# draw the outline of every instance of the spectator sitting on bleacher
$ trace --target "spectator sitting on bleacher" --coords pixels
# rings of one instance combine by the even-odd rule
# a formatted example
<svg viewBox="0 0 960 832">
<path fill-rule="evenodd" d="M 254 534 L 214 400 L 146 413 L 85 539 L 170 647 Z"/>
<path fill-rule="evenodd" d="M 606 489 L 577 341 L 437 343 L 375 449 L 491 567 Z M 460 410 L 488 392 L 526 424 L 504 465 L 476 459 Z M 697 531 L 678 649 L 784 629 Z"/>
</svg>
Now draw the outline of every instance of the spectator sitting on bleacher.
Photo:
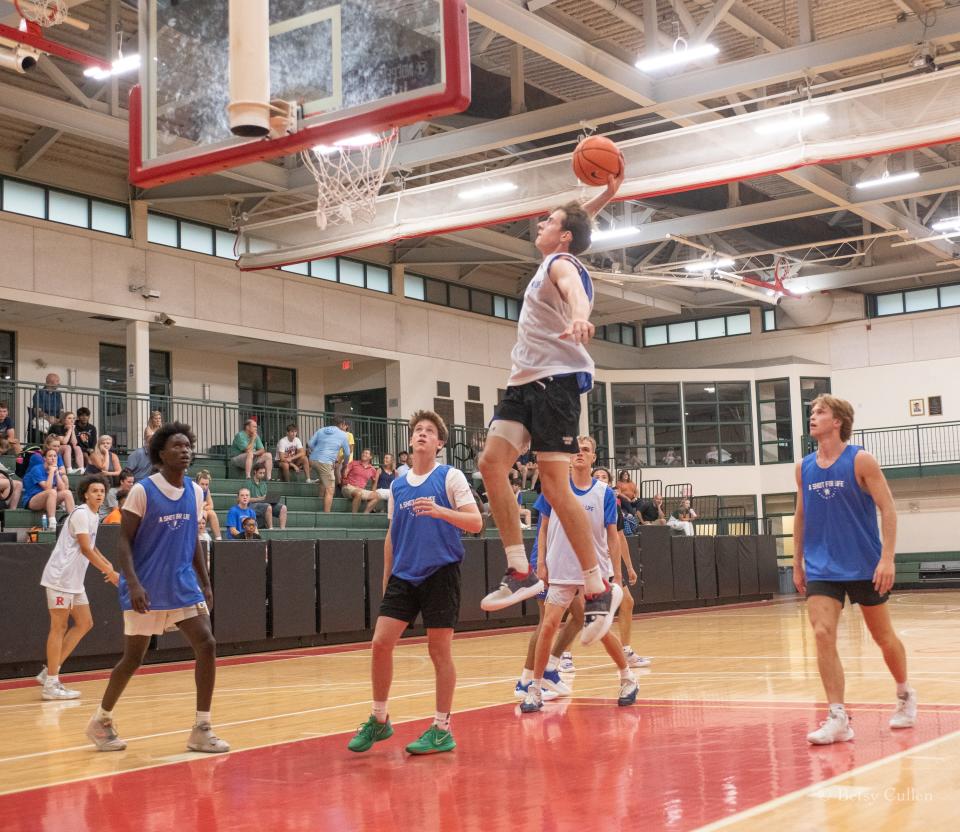
<svg viewBox="0 0 960 832">
<path fill-rule="evenodd" d="M 531 513 L 530 509 L 525 507 L 523 503 L 523 496 L 519 481 L 513 480 L 512 486 L 517 502 L 521 524 L 521 528 L 525 530 L 531 528 Z"/>
<path fill-rule="evenodd" d="M 76 416 L 71 410 L 63 413 L 61 423 L 51 425 L 48 435 L 60 437 L 60 454 L 65 463 L 68 474 L 80 474 L 84 472 L 84 455 L 78 441 L 75 428 Z"/>
<path fill-rule="evenodd" d="M 25 468 L 23 478 L 26 479 L 26 474 L 34 467 L 43 467 L 44 463 L 44 457 L 47 450 L 55 450 L 57 453 L 57 466 L 59 477 L 62 482 L 67 483 L 67 487 L 69 488 L 67 473 L 63 458 L 60 454 L 60 437 L 52 434 L 44 439 L 42 448 L 30 452 L 24 456 Z"/>
<path fill-rule="evenodd" d="M 344 431 L 332 424 L 318 429 L 308 441 L 309 456 L 311 469 L 317 469 L 319 485 L 319 495 L 323 501 L 323 509 L 325 513 L 331 511 L 335 487 L 335 478 L 334 467 L 340 453 L 344 453 L 349 461 L 350 447 L 347 435 Z"/>
<path fill-rule="evenodd" d="M 113 440 L 109 434 L 104 434 L 99 437 L 96 447 L 90 454 L 86 470 L 87 474 L 98 474 L 110 478 L 111 482 L 123 472 L 117 454 L 112 452 Z"/>
<path fill-rule="evenodd" d="M 215 510 L 212 496 L 210 488 L 211 476 L 208 470 L 203 469 L 198 472 L 195 477 L 195 481 L 201 488 L 203 495 L 203 513 L 201 518 L 212 531 L 215 539 L 219 540 L 223 539 L 219 524 L 219 520 Z"/>
<path fill-rule="evenodd" d="M 148 448 L 154 433 L 162 427 L 163 421 L 162 413 L 158 409 L 150 412 L 150 416 L 148 422 L 144 428 L 143 435 L 143 446 Z"/>
<path fill-rule="evenodd" d="M 268 494 L 269 485 L 266 478 L 266 468 L 261 462 L 254 465 L 252 478 L 244 483 L 250 494 L 250 504 L 254 509 L 258 523 L 262 519 L 266 529 L 272 529 L 274 516 L 278 516 L 280 529 L 286 529 L 287 509 L 281 500 L 269 501 Z"/>
<path fill-rule="evenodd" d="M 640 519 L 643 525 L 666 525 L 666 518 L 663 506 L 663 495 L 657 494 L 652 500 L 646 499 L 637 500 L 638 508 L 637 515 Z"/>
<path fill-rule="evenodd" d="M 270 453 L 266 450 L 262 440 L 258 434 L 258 423 L 252 419 L 247 419 L 242 430 L 237 433 L 231 446 L 231 464 L 236 468 L 243 470 L 246 478 L 250 479 L 253 466 L 257 463 L 263 463 L 266 469 L 268 481 L 271 477 L 273 460 Z"/>
<path fill-rule="evenodd" d="M 90 421 L 91 410 L 86 407 L 79 407 L 76 412 L 76 418 L 75 431 L 78 445 L 86 457 L 96 448 L 98 435 L 97 428 Z"/>
<path fill-rule="evenodd" d="M 521 490 L 535 489 L 538 481 L 539 471 L 534 452 L 528 452 L 520 457 L 518 461 L 518 466 L 521 476 Z"/>
<path fill-rule="evenodd" d="M 49 528 L 56 529 L 56 507 L 62 504 L 67 513 L 72 512 L 75 506 L 72 494 L 59 472 L 57 449 L 50 447 L 44 453 L 41 464 L 31 465 L 23 481 L 23 493 L 20 507 L 47 513 Z"/>
<path fill-rule="evenodd" d="M 126 467 L 133 475 L 136 482 L 146 479 L 152 475 L 154 471 L 154 467 L 149 455 L 149 448 L 142 447 L 133 451 L 128 457 L 126 461 Z"/>
<path fill-rule="evenodd" d="M 8 402 L 0 401 L 0 455 L 10 453 L 19 456 L 22 451 L 21 445 L 16 435 L 15 426 L 13 419 L 9 414 Z"/>
<path fill-rule="evenodd" d="M 286 428 L 286 436 L 277 441 L 276 456 L 280 469 L 281 479 L 285 482 L 289 482 L 291 469 L 295 472 L 304 472 L 307 483 L 312 481 L 308 456 L 298 435 L 298 425 L 290 423 Z"/>
<path fill-rule="evenodd" d="M 370 513 L 376 506 L 380 499 L 376 489 L 370 487 L 377 477 L 377 469 L 371 464 L 372 454 L 371 449 L 363 449 L 360 459 L 351 461 L 346 467 L 343 474 L 343 482 L 341 490 L 344 497 L 352 501 L 352 512 L 357 513 L 361 501 L 366 501 L 365 513 Z"/>
<path fill-rule="evenodd" d="M 23 486 L 22 482 L 13 478 L 8 473 L 0 472 L 0 510 L 8 508 L 15 508 L 19 507 Z"/>
<path fill-rule="evenodd" d="M 123 468 L 120 472 L 118 486 L 112 487 L 108 490 L 106 498 L 101 509 L 101 516 L 104 516 L 118 506 L 118 495 L 121 490 L 127 492 L 132 488 L 135 483 L 135 479 L 132 471 L 128 468 Z"/>
<path fill-rule="evenodd" d="M 382 460 L 377 479 L 376 486 L 377 493 L 380 500 L 389 500 L 389 497 L 391 485 L 397 475 L 393 455 L 389 453 L 383 453 Z"/>
<path fill-rule="evenodd" d="M 122 489 L 116 492 L 116 498 L 117 504 L 102 520 L 102 525 L 119 525 L 121 521 L 123 505 L 125 502 L 129 492 L 129 489 Z"/>
<path fill-rule="evenodd" d="M 410 471 L 410 467 L 408 463 L 409 456 L 407 451 L 401 451 L 398 455 L 397 461 L 396 476 L 399 477 L 403 476 Z"/>
<path fill-rule="evenodd" d="M 262 539 L 258 532 L 258 528 L 255 519 L 249 518 L 245 518 L 242 522 L 242 530 L 241 539 L 246 540 L 260 540 Z"/>
<path fill-rule="evenodd" d="M 254 509 L 249 506 L 250 496 L 249 488 L 241 487 L 238 491 L 238 499 L 236 505 L 230 508 L 226 522 L 230 538 L 235 539 L 241 539 L 243 535 L 243 521 L 247 518 L 253 519 L 255 523 L 256 518 Z"/>
<path fill-rule="evenodd" d="M 36 391 L 32 397 L 31 420 L 31 425 L 36 441 L 49 432 L 50 427 L 54 424 L 58 423 L 64 410 L 62 396 L 58 389 L 60 382 L 59 376 L 55 373 L 51 373 L 46 376 L 44 387 Z"/>
<path fill-rule="evenodd" d="M 672 514 L 667 523 L 672 528 L 683 531 L 685 535 L 692 536 L 694 533 L 693 521 L 697 518 L 697 513 L 691 508 L 691 500 L 688 498 L 684 498 L 679 506 Z"/>
</svg>

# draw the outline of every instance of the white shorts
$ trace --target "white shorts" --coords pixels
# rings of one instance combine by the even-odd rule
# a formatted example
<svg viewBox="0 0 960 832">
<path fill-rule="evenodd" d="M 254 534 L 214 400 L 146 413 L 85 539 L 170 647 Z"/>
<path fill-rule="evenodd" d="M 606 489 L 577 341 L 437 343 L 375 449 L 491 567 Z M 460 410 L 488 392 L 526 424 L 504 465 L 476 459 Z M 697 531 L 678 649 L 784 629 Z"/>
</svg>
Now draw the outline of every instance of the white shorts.
<svg viewBox="0 0 960 832">
<path fill-rule="evenodd" d="M 380 499 L 385 500 L 389 500 L 390 492 L 390 488 L 381 488 L 376 490 L 378 495 Z"/>
<path fill-rule="evenodd" d="M 551 584 L 548 586 L 545 603 L 561 607 L 564 609 L 568 608 L 575 598 L 583 589 L 583 585 L 567 584 Z"/>
<path fill-rule="evenodd" d="M 152 610 L 146 613 L 139 613 L 134 610 L 124 610 L 124 636 L 143 636 L 156 635 L 177 630 L 177 623 L 201 615 L 208 615 L 208 609 L 205 601 L 187 607 L 169 610 Z"/>
<path fill-rule="evenodd" d="M 85 592 L 75 593 L 68 593 L 47 587 L 45 587 L 47 597 L 48 609 L 70 609 L 76 606 L 86 605 L 89 606 L 89 601 Z"/>
</svg>

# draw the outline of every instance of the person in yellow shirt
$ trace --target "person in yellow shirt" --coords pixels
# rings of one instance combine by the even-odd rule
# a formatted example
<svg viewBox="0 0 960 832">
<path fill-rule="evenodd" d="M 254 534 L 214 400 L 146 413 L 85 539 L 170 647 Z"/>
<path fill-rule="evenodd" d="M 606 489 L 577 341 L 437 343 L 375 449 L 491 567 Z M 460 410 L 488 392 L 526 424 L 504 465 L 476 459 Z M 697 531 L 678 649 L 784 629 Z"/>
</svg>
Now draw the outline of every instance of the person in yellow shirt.
<svg viewBox="0 0 960 832">
<path fill-rule="evenodd" d="M 355 458 L 355 438 L 352 432 L 350 432 L 348 422 L 344 419 L 340 419 L 337 425 L 340 429 L 346 433 L 350 451 L 350 459 Z M 346 464 L 350 460 L 345 460 L 342 449 L 338 454 L 335 470 L 336 483 L 337 487 L 342 485 L 342 477 Z"/>
</svg>

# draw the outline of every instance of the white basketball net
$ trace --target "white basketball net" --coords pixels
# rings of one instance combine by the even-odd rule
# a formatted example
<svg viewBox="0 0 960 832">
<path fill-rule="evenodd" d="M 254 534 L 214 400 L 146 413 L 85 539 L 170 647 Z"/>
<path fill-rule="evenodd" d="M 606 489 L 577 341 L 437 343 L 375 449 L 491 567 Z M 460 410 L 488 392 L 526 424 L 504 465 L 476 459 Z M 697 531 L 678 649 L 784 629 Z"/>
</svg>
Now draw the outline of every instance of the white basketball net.
<svg viewBox="0 0 960 832">
<path fill-rule="evenodd" d="M 316 147 L 301 154 L 304 163 L 318 182 L 318 194 L 316 216 L 317 225 L 322 231 L 329 225 L 371 222 L 376 214 L 375 202 L 397 147 L 398 132 L 395 128 L 375 141 L 361 145 L 345 143 L 332 147 Z"/>
<path fill-rule="evenodd" d="M 45 26 L 52 26 L 62 24 L 67 17 L 69 12 L 66 0 L 15 0 L 15 5 L 22 18 L 30 22 Z"/>
</svg>

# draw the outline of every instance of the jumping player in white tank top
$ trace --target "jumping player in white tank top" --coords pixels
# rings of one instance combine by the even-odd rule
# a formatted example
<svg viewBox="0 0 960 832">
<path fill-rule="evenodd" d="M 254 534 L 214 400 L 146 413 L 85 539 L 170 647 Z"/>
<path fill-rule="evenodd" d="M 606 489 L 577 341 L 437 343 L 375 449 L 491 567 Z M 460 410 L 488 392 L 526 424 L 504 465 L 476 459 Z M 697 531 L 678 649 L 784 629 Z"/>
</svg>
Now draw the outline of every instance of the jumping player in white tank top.
<svg viewBox="0 0 960 832">
<path fill-rule="evenodd" d="M 493 514 L 506 551 L 507 570 L 500 587 L 485 597 L 480 605 L 486 610 L 498 610 L 540 593 L 544 585 L 529 567 L 508 474 L 518 456 L 529 448 L 537 454 L 542 492 L 565 527 L 582 571 L 585 588 L 585 622 L 582 643 L 592 644 L 607 633 L 616 613 L 612 591 L 598 565 L 585 512 L 571 490 L 569 482 L 570 457 L 577 452 L 581 395 L 591 389 L 594 364 L 586 348 L 595 331 L 589 320 L 593 303 L 593 286 L 586 268 L 575 256 L 589 248 L 592 219 L 615 195 L 623 181 L 623 173 L 609 177 L 605 190 L 585 204 L 572 203 L 556 209 L 539 224 L 535 244 L 544 259 L 525 292 L 506 395 L 495 412 L 479 464 Z"/>
</svg>

